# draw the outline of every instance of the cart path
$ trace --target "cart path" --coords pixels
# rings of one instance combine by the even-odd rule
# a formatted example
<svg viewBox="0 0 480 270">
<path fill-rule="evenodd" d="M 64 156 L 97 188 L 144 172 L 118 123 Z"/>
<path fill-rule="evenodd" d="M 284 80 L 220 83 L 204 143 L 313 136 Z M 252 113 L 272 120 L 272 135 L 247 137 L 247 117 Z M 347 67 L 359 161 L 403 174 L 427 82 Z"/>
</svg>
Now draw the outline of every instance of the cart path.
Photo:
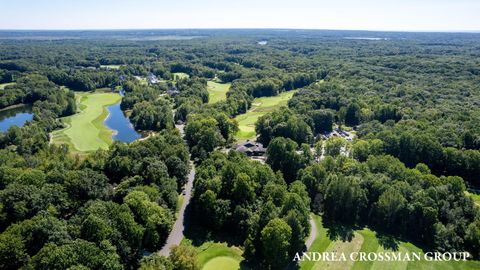
<svg viewBox="0 0 480 270">
<path fill-rule="evenodd" d="M 305 242 L 305 243 L 307 250 L 308 251 L 316 238 L 317 238 L 318 234 L 318 229 L 316 224 L 311 215 L 309 220 L 311 228 L 309 236 L 308 237 Z"/>
<path fill-rule="evenodd" d="M 188 205 L 190 201 L 194 178 L 195 178 L 195 169 L 192 163 L 192 166 L 191 170 L 188 176 L 188 180 L 185 189 L 185 193 L 183 202 L 181 207 L 179 211 L 177 220 L 176 220 L 163 248 L 158 253 L 163 256 L 169 256 L 171 248 L 174 246 L 179 245 L 182 240 L 184 236 L 183 232 L 184 230 L 184 220 L 185 210 Z"/>
</svg>

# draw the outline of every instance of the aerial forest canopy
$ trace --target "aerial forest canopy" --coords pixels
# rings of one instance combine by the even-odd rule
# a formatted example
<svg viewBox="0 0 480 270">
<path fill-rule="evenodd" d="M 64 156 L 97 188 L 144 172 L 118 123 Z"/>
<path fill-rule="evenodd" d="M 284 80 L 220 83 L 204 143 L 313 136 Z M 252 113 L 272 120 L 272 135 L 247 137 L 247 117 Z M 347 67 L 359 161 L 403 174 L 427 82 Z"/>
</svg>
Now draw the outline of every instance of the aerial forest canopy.
<svg viewBox="0 0 480 270">
<path fill-rule="evenodd" d="M 313 214 L 320 216 L 331 234 L 367 227 L 382 235 L 412 243 L 426 251 L 468 251 L 476 261 L 480 258 L 480 215 L 478 203 L 480 183 L 480 34 L 406 33 L 295 30 L 153 30 L 149 31 L 60 31 L 27 33 L 0 31 L 0 113 L 24 107 L 31 108 L 32 119 L 21 126 L 13 126 L 0 133 L 0 269 L 202 269 L 206 255 L 197 254 L 204 243 L 223 242 L 240 250 L 232 257 L 241 258 L 244 269 L 282 269 L 290 264 L 295 253 L 306 250 L 305 240 L 310 234 Z M 120 108 L 135 130 L 145 137 L 131 143 L 115 142 L 106 149 L 75 154 L 67 145 L 52 144 L 52 131 L 69 128 L 68 116 L 82 114 L 81 96 L 85 93 L 121 93 Z M 182 191 L 190 176 L 194 179 L 191 201 L 186 210 L 185 240 L 166 257 L 157 253 L 166 243 L 187 193 Z M 235 119 L 256 112 L 247 122 L 255 138 L 250 141 L 264 157 L 260 162 L 236 149 L 241 124 Z M 209 88 L 211 82 L 228 85 L 221 99 L 212 103 Z M 290 92 L 289 100 L 279 107 L 274 99 Z M 266 110 L 262 103 L 272 102 Z M 374 39 L 356 38 L 373 35 Z"/>
</svg>

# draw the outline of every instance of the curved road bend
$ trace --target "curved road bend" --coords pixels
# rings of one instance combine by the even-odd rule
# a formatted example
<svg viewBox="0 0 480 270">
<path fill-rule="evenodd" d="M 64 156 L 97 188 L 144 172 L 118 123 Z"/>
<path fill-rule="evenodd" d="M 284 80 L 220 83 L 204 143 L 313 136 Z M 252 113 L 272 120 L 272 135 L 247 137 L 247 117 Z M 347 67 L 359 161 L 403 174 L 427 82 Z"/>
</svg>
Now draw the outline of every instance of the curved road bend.
<svg viewBox="0 0 480 270">
<path fill-rule="evenodd" d="M 191 164 L 191 170 L 188 176 L 188 180 L 184 190 L 185 192 L 183 203 L 179 211 L 177 220 L 176 220 L 163 248 L 159 252 L 160 255 L 168 257 L 170 253 L 170 249 L 174 246 L 179 245 L 182 240 L 184 236 L 183 234 L 184 228 L 184 218 L 185 210 L 190 201 L 193 183 L 195 176 L 195 168 L 193 164 Z"/>
<path fill-rule="evenodd" d="M 313 218 L 313 214 L 311 214 L 310 217 L 309 222 L 311 226 L 309 235 L 305 241 L 306 250 L 304 251 L 308 251 L 311 247 L 315 239 L 317 238 L 318 234 L 317 226 Z M 299 265 L 292 260 L 284 269 L 285 270 L 297 270 Z"/>
</svg>

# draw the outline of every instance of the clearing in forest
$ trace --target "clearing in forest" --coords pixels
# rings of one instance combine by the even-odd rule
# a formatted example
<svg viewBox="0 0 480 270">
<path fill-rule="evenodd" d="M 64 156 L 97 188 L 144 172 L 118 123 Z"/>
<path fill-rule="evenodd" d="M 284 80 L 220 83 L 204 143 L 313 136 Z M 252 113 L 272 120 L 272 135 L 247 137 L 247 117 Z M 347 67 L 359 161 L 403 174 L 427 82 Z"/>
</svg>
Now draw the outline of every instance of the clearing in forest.
<svg viewBox="0 0 480 270">
<path fill-rule="evenodd" d="M 104 125 L 104 121 L 108 115 L 107 106 L 117 103 L 121 100 L 121 96 L 116 93 L 76 93 L 77 101 L 77 105 L 80 112 L 74 115 L 62 118 L 63 122 L 68 126 L 64 129 L 52 132 L 51 137 L 54 144 L 68 144 L 74 152 L 85 152 L 94 151 L 98 149 L 107 149 L 112 142 L 112 131 Z"/>
<path fill-rule="evenodd" d="M 247 113 L 239 115 L 235 118 L 237 121 L 239 126 L 239 130 L 236 135 L 236 139 L 241 140 L 254 139 L 256 136 L 255 128 L 255 124 L 260 117 L 279 108 L 279 107 L 287 105 L 289 99 L 291 99 L 297 90 L 293 90 L 291 91 L 283 92 L 276 96 L 256 98 L 253 100 L 251 109 Z"/>
<path fill-rule="evenodd" d="M 466 192 L 466 194 L 467 196 L 472 198 L 475 204 L 480 207 L 480 193 Z"/>
<path fill-rule="evenodd" d="M 213 81 L 208 81 L 207 84 L 207 89 L 209 93 L 209 103 L 212 104 L 226 99 L 226 94 L 229 89 L 230 89 L 230 83 L 221 83 Z"/>
<path fill-rule="evenodd" d="M 191 77 L 189 75 L 189 74 L 181 72 L 175 72 L 177 73 L 173 73 L 173 80 L 176 81 L 178 79 L 183 79 Z"/>
<path fill-rule="evenodd" d="M 119 68 L 123 65 L 102 65 L 99 67 L 103 68 L 108 69 L 121 69 Z"/>
<path fill-rule="evenodd" d="M 352 238 L 343 242 L 341 239 L 333 240 L 329 237 L 329 229 L 323 227 L 322 217 L 315 215 L 314 220 L 317 226 L 317 237 L 308 252 L 336 252 L 338 254 L 343 252 L 347 258 L 347 261 L 330 262 L 320 261 L 305 261 L 300 264 L 300 270 L 324 269 L 328 270 L 337 269 L 370 270 L 393 269 L 432 269 L 445 270 L 456 269 L 461 270 L 476 269 L 480 269 L 480 261 L 463 261 L 457 262 L 453 261 L 443 262 L 423 260 L 423 254 L 422 250 L 411 243 L 399 241 L 391 238 L 378 236 L 377 233 L 367 228 L 360 230 L 353 231 Z M 383 252 L 399 252 L 402 254 L 420 253 L 422 260 L 417 261 L 352 261 L 348 258 L 352 252 L 378 253 Z"/>
<path fill-rule="evenodd" d="M 12 82 L 8 83 L 4 83 L 0 84 L 0 89 L 2 89 L 2 90 L 7 86 L 16 84 L 14 83 L 16 82 Z"/>
</svg>

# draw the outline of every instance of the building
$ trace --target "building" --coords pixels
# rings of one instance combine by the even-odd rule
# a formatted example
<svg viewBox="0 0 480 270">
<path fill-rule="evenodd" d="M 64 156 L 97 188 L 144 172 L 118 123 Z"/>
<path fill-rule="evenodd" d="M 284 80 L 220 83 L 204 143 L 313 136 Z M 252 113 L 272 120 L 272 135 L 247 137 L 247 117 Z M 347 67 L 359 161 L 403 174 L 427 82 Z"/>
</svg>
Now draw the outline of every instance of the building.
<svg viewBox="0 0 480 270">
<path fill-rule="evenodd" d="M 171 96 L 172 96 L 176 95 L 180 93 L 178 89 L 176 88 L 178 87 L 172 86 L 168 91 L 167 89 L 167 94 Z"/>
<path fill-rule="evenodd" d="M 262 144 L 257 142 L 247 140 L 246 142 L 239 144 L 236 145 L 235 148 L 236 151 L 244 153 L 248 156 L 263 156 L 266 152 L 266 148 L 264 148 Z"/>
<path fill-rule="evenodd" d="M 151 73 L 149 73 L 147 77 L 147 79 L 151 84 L 155 84 L 159 82 L 158 78 L 153 74 Z"/>
</svg>

